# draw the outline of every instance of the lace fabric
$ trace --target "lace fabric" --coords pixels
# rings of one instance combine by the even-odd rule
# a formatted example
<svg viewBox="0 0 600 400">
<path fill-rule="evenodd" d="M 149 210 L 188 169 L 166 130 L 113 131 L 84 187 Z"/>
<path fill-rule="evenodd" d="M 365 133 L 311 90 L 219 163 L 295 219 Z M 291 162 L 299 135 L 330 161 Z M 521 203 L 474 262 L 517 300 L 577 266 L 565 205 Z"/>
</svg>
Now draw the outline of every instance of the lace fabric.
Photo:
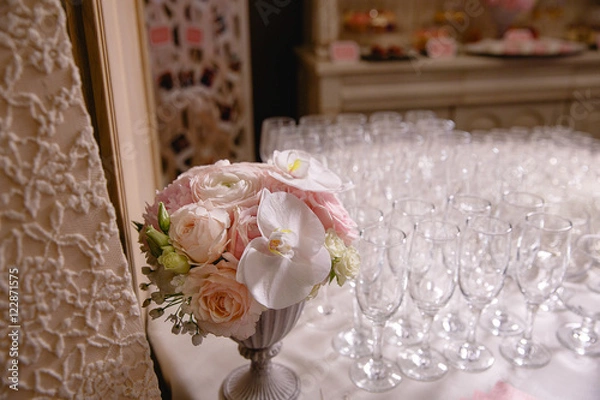
<svg viewBox="0 0 600 400">
<path fill-rule="evenodd" d="M 160 399 L 160 393 L 141 316 L 141 311 L 132 287 L 132 276 L 120 245 L 114 209 L 109 199 L 99 153 L 81 91 L 81 84 L 66 31 L 65 15 L 59 0 L 11 0 L 0 4 L 0 271 L 0 306 L 5 322 L 0 330 L 1 398 Z"/>
</svg>

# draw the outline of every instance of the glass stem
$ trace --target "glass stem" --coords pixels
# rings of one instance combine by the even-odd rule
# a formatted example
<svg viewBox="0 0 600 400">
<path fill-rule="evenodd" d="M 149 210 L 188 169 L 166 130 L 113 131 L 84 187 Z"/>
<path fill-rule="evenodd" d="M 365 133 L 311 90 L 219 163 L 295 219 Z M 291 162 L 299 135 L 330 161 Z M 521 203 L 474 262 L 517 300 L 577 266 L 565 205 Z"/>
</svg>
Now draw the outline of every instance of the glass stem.
<svg viewBox="0 0 600 400">
<path fill-rule="evenodd" d="M 469 304 L 469 307 L 473 315 L 472 315 L 468 332 L 467 341 L 469 343 L 475 343 L 476 339 L 476 334 L 477 326 L 479 322 L 482 310 L 482 308 Z"/>
<path fill-rule="evenodd" d="M 430 328 L 432 324 L 435 315 L 427 312 L 422 312 L 423 322 L 423 335 L 421 349 L 425 354 L 429 353 L 430 349 L 430 344 L 429 340 L 430 334 Z"/>
<path fill-rule="evenodd" d="M 589 345 L 598 342 L 598 336 L 595 331 L 596 321 L 591 318 L 587 317 L 583 317 L 580 327 L 576 329 L 580 341 L 584 342 Z"/>
<path fill-rule="evenodd" d="M 530 341 L 532 337 L 533 328 L 534 322 L 539 306 L 538 304 L 534 304 L 527 302 L 527 307 L 526 326 L 523 335 L 523 339 Z"/>
<path fill-rule="evenodd" d="M 373 343 L 373 350 L 372 357 L 375 363 L 376 364 L 380 364 L 383 358 L 383 339 L 382 341 L 383 330 L 385 325 L 385 321 L 373 321 L 373 331 L 372 335 Z"/>
<path fill-rule="evenodd" d="M 364 327 L 363 324 L 362 315 L 356 294 L 355 284 L 351 282 L 350 291 L 351 291 L 353 318 L 353 328 L 360 333 L 362 333 Z"/>
<path fill-rule="evenodd" d="M 333 311 L 333 307 L 331 304 L 328 291 L 329 291 L 329 287 L 328 285 L 324 285 L 322 292 L 319 296 L 322 296 L 321 304 L 318 306 L 318 310 L 320 314 L 327 316 L 331 314 Z"/>
</svg>

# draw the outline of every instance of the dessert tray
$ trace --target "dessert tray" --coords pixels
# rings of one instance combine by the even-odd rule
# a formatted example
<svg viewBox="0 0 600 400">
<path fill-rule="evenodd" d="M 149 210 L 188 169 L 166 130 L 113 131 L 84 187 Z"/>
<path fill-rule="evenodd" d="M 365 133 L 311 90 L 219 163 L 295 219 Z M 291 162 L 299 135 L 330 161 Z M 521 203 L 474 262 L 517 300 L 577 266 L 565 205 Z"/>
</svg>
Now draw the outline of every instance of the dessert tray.
<svg viewBox="0 0 600 400">
<path fill-rule="evenodd" d="M 467 54 L 498 57 L 554 57 L 574 55 L 586 50 L 586 45 L 581 43 L 552 38 L 538 38 L 540 39 L 516 40 L 505 40 L 485 39 L 478 42 L 465 45 L 464 49 Z"/>
</svg>

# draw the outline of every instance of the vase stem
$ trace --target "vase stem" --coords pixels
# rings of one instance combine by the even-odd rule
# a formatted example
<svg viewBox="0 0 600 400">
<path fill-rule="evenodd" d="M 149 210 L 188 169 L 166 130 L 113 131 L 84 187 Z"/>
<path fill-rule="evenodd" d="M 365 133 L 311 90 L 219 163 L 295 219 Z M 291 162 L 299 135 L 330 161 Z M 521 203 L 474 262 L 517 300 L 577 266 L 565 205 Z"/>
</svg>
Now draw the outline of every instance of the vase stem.
<svg viewBox="0 0 600 400">
<path fill-rule="evenodd" d="M 279 352 L 282 346 L 281 341 L 293 327 L 296 323 L 302 311 L 304 302 L 281 310 L 268 310 L 264 312 L 257 324 L 256 333 L 248 339 L 238 342 L 238 348 L 240 355 L 250 360 L 250 364 L 239 367 L 230 373 L 223 383 L 222 389 L 223 397 L 227 400 L 272 400 L 297 399 L 300 394 L 300 380 L 292 370 L 282 365 L 271 361 Z"/>
</svg>

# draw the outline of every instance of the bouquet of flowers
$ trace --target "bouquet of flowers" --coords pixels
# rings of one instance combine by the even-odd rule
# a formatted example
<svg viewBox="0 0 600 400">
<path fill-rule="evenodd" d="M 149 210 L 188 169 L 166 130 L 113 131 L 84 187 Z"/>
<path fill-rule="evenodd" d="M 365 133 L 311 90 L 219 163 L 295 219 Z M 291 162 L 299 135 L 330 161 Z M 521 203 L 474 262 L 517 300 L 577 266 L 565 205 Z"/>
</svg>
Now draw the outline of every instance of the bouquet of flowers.
<svg viewBox="0 0 600 400">
<path fill-rule="evenodd" d="M 135 223 L 139 233 L 139 242 L 149 265 L 141 269 L 150 281 L 141 285 L 143 290 L 155 289 L 145 301 L 144 306 L 157 305 L 148 313 L 153 319 L 163 316 L 168 309 L 167 319 L 173 324 L 172 333 L 191 333 L 193 343 L 197 346 L 208 333 L 243 340 L 255 334 L 255 325 L 265 309 L 282 309 L 315 296 L 320 286 L 336 281 L 340 285 L 357 275 L 359 263 L 358 253 L 352 245 L 357 235 L 356 226 L 335 193 L 345 189 L 341 179 L 309 154 L 301 151 L 276 151 L 270 164 L 244 162 L 234 163 L 224 160 L 211 165 L 194 167 L 184 173 L 156 195 L 154 204 L 146 206 L 143 223 Z"/>
</svg>

